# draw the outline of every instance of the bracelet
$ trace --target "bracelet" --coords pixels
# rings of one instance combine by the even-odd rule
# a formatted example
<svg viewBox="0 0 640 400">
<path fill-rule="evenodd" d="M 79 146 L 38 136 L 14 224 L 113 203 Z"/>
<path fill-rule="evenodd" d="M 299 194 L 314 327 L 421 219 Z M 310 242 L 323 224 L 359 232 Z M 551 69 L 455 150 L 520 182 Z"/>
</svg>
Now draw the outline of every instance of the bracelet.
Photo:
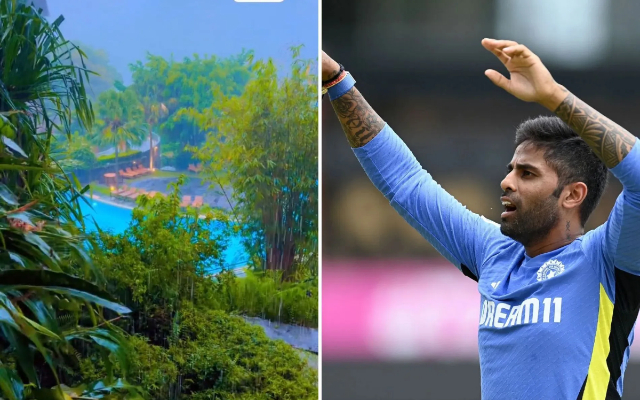
<svg viewBox="0 0 640 400">
<path fill-rule="evenodd" d="M 348 73 L 347 71 L 343 71 L 339 76 L 325 85 L 323 85 L 324 88 L 328 90 L 330 88 L 341 82 L 347 75 Z"/>
<path fill-rule="evenodd" d="M 339 70 L 337 74 L 331 78 L 325 81 L 322 81 L 322 86 L 324 86 L 327 84 L 332 82 L 332 81 L 337 79 L 344 71 L 344 66 L 341 64 L 339 64 Z"/>
<path fill-rule="evenodd" d="M 354 87 L 356 82 L 349 72 L 346 72 L 344 77 L 338 82 L 329 88 L 326 88 L 329 95 L 331 102 L 339 98 L 345 94 Z"/>
<path fill-rule="evenodd" d="M 341 82 L 346 76 L 347 76 L 348 72 L 344 71 L 341 73 L 333 79 L 329 81 L 324 81 L 329 83 L 323 85 L 322 90 L 322 98 L 327 93 L 329 88 L 334 86 Z"/>
</svg>

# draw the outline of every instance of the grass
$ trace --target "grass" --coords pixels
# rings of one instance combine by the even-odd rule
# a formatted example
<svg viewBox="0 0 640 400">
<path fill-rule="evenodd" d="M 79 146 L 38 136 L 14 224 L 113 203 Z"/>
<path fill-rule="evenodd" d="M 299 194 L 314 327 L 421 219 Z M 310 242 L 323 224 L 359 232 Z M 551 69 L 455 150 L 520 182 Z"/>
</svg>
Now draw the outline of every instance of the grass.
<svg viewBox="0 0 640 400">
<path fill-rule="evenodd" d="M 318 368 L 318 357 L 319 356 L 314 353 L 302 350 L 303 349 L 295 349 L 301 357 L 302 359 L 306 360 L 309 366 L 317 370 Z"/>
<path fill-rule="evenodd" d="M 184 174 L 187 178 L 194 179 L 201 179 L 200 176 L 190 171 L 167 171 L 156 170 L 152 174 L 138 177 L 127 181 L 131 182 L 135 182 L 141 180 L 147 179 L 151 177 L 156 178 L 177 178 Z"/>
<path fill-rule="evenodd" d="M 141 152 L 138 150 L 129 150 L 118 154 L 118 157 L 121 158 L 129 156 L 136 154 Z M 114 160 L 115 158 L 115 153 L 107 155 L 98 157 L 97 160 L 98 162 L 110 160 Z"/>
<path fill-rule="evenodd" d="M 100 184 L 96 181 L 94 181 L 90 183 L 91 191 L 105 196 L 109 196 L 111 192 L 110 188 L 107 186 Z"/>
</svg>

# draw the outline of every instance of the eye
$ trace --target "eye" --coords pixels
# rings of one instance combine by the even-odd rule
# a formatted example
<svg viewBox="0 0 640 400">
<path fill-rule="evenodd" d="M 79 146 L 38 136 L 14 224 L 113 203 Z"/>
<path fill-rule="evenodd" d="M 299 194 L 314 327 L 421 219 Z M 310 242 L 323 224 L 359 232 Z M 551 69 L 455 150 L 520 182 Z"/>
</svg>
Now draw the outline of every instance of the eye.
<svg viewBox="0 0 640 400">
<path fill-rule="evenodd" d="M 530 171 L 524 170 L 522 174 L 523 177 L 528 176 L 532 176 L 532 173 Z"/>
</svg>

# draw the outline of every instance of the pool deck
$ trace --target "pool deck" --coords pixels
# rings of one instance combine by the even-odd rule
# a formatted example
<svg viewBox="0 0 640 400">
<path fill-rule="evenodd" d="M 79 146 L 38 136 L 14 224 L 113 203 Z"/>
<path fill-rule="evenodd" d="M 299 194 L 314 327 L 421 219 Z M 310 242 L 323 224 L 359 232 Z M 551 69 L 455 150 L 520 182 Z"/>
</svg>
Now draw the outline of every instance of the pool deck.
<svg viewBox="0 0 640 400">
<path fill-rule="evenodd" d="M 131 202 L 124 202 L 112 199 L 114 198 L 99 195 L 95 193 L 91 195 L 86 194 L 83 196 L 91 200 L 95 200 L 117 207 L 132 210 L 135 208 Z"/>
<path fill-rule="evenodd" d="M 128 201 L 124 200 L 119 200 L 114 198 L 110 196 L 108 197 L 103 195 L 95 194 L 95 193 L 91 195 L 87 194 L 82 195 L 91 200 L 97 201 L 117 207 L 125 209 L 132 210 L 135 208 L 135 202 Z M 199 214 L 198 217 L 202 219 L 207 217 L 203 214 Z"/>
<path fill-rule="evenodd" d="M 180 188 L 181 195 L 195 197 L 200 195 L 203 199 L 203 203 L 215 208 L 226 210 L 232 210 L 235 205 L 230 198 L 232 195 L 232 191 L 229 187 L 224 191 L 212 187 L 200 178 L 188 177 Z M 178 181 L 177 177 L 150 176 L 128 181 L 128 185 L 133 188 L 140 189 L 148 192 L 155 191 L 166 194 L 166 192 L 171 191 L 170 185 Z"/>
<path fill-rule="evenodd" d="M 233 191 L 229 188 L 225 190 L 215 189 L 198 178 L 191 177 L 180 187 L 180 191 L 183 198 L 189 196 L 191 201 L 196 198 L 201 197 L 203 204 L 216 209 L 233 212 L 234 206 L 233 202 L 230 198 Z M 165 196 L 172 191 L 171 185 L 177 181 L 179 177 L 148 176 L 150 177 L 142 177 L 131 180 L 127 180 L 125 184 L 132 188 L 140 190 L 141 194 L 145 192 L 157 192 Z M 94 192 L 92 198 L 122 208 L 131 209 L 135 208 L 135 201 L 127 198 L 119 198 L 116 196 L 108 196 L 102 193 L 98 194 Z M 109 188 L 98 183 L 97 185 L 108 190 Z"/>
</svg>

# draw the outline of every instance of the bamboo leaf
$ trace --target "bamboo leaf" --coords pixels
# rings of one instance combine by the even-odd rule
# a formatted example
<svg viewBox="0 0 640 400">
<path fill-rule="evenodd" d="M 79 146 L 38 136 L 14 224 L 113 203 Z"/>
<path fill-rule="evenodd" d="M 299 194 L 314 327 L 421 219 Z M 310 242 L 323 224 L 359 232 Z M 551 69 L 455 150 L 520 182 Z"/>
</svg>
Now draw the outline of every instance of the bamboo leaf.
<svg viewBox="0 0 640 400">
<path fill-rule="evenodd" d="M 20 155 L 25 158 L 28 158 L 27 154 L 25 153 L 19 145 L 9 138 L 5 136 L 2 136 L 3 143 L 9 148 Z"/>
<path fill-rule="evenodd" d="M 23 395 L 24 387 L 20 379 L 15 370 L 10 369 L 5 366 L 0 364 L 0 389 L 4 398 L 8 400 L 23 400 Z"/>
<path fill-rule="evenodd" d="M 13 206 L 18 205 L 18 201 L 17 199 L 8 187 L 2 183 L 0 183 L 0 199 L 2 199 L 5 203 Z M 0 168 L 1 170 L 1 165 Z"/>
<path fill-rule="evenodd" d="M 95 285 L 82 279 L 64 273 L 45 270 L 7 270 L 5 271 L 0 271 L 0 288 L 13 289 L 38 289 L 47 290 L 80 298 L 105 307 L 122 314 L 131 312 L 128 308 L 121 305 L 108 293 L 99 288 Z"/>
</svg>

